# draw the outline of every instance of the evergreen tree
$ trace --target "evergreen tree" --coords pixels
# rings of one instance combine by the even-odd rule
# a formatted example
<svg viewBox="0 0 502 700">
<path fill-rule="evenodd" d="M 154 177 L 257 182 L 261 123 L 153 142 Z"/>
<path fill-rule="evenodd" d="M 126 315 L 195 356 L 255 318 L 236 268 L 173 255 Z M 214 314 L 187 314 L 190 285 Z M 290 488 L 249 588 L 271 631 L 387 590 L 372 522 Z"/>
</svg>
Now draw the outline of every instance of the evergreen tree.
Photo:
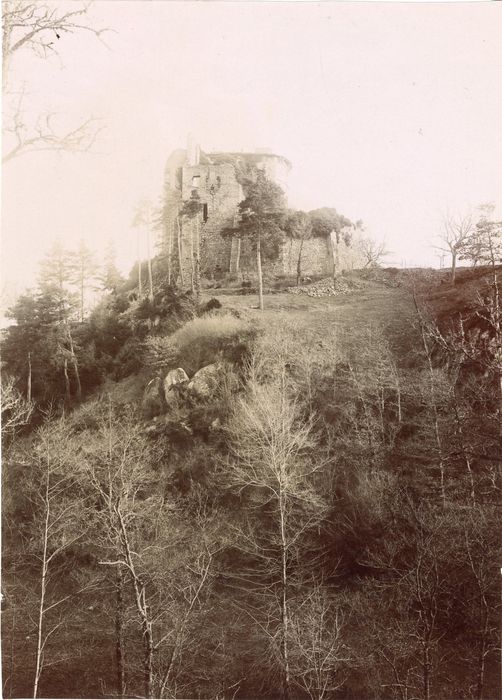
<svg viewBox="0 0 502 700">
<path fill-rule="evenodd" d="M 284 235 L 282 224 L 285 211 L 285 199 L 283 190 L 275 183 L 267 178 L 265 173 L 259 169 L 255 180 L 246 180 L 243 185 L 247 196 L 239 205 L 240 220 L 236 227 L 225 233 L 240 237 L 246 237 L 250 240 L 256 253 L 257 268 L 259 288 L 259 308 L 263 311 L 263 290 L 262 261 L 263 257 L 271 259 L 277 258 Z"/>
<path fill-rule="evenodd" d="M 101 273 L 98 277 L 102 290 L 115 293 L 120 285 L 123 281 L 123 277 L 117 267 L 116 262 L 116 249 L 113 240 L 109 240 L 106 247 L 104 257 L 104 262 Z"/>
<path fill-rule="evenodd" d="M 93 252 L 87 246 L 82 239 L 76 252 L 72 254 L 71 281 L 77 286 L 79 301 L 79 317 L 81 322 L 84 321 L 86 301 L 86 293 L 92 286 L 92 282 L 95 281 L 98 269 Z"/>
</svg>

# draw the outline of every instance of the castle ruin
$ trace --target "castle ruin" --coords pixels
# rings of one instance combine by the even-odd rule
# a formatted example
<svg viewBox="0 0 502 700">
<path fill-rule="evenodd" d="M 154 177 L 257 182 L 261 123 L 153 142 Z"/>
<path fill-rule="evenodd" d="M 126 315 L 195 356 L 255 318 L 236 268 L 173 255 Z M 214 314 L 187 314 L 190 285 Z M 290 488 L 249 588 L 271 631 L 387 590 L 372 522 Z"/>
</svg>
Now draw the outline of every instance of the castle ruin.
<svg viewBox="0 0 502 700">
<path fill-rule="evenodd" d="M 227 274 L 253 274 L 255 270 L 255 259 L 248 241 L 222 235 L 223 230 L 236 225 L 238 218 L 238 205 L 245 197 L 241 182 L 255 170 L 263 170 L 268 178 L 278 184 L 287 195 L 289 174 L 292 166 L 286 158 L 262 148 L 253 153 L 229 152 L 203 152 L 197 144 L 190 140 L 187 148 L 173 151 L 167 161 L 165 168 L 164 230 L 165 244 L 174 272 L 185 285 L 193 274 L 194 254 L 198 258 L 201 276 L 208 278 L 217 278 Z M 312 238 L 304 242 L 302 252 L 302 271 L 304 275 L 332 275 L 334 263 L 344 268 L 344 251 L 346 247 L 342 242 L 336 243 L 334 231 L 332 236 Z M 295 275 L 300 241 L 286 238 L 275 261 L 264 261 L 264 270 L 275 275 Z M 192 223 L 180 216 L 183 206 L 195 196 L 200 212 Z"/>
</svg>

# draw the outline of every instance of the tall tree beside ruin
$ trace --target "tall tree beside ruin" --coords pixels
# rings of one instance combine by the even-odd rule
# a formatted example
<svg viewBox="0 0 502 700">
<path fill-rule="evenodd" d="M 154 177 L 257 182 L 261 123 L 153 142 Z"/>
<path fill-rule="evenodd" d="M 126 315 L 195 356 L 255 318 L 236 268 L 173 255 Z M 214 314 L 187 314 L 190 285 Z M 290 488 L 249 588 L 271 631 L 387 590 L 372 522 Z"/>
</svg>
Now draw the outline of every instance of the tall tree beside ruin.
<svg viewBox="0 0 502 700">
<path fill-rule="evenodd" d="M 196 190 L 192 190 L 190 199 L 184 203 L 179 215 L 188 222 L 190 229 L 191 277 L 191 282 L 192 292 L 194 292 L 197 300 L 200 296 L 200 216 L 203 209 L 203 205 Z"/>
<path fill-rule="evenodd" d="M 311 238 L 313 229 L 311 219 L 308 214 L 302 211 L 294 211 L 287 215 L 284 223 L 285 231 L 291 242 L 295 240 L 299 241 L 298 257 L 296 267 L 296 284 L 299 285 L 300 280 L 302 273 L 302 254 L 305 241 Z"/>
<path fill-rule="evenodd" d="M 133 221 L 133 226 L 137 228 L 138 232 L 137 244 L 138 256 L 138 284 L 140 298 L 142 295 L 142 271 L 141 248 L 141 237 L 143 233 L 146 239 L 147 257 L 147 267 L 149 290 L 149 299 L 153 302 L 153 278 L 152 271 L 151 248 L 150 240 L 153 218 L 153 208 L 152 203 L 148 200 L 142 200 L 136 205 Z"/>
<path fill-rule="evenodd" d="M 281 225 L 285 210 L 285 202 L 284 193 L 280 186 L 269 179 L 263 171 L 259 170 L 254 181 L 247 181 L 244 188 L 246 195 L 245 199 L 239 204 L 240 221 L 233 230 L 234 234 L 241 237 L 248 237 L 251 242 L 256 254 L 256 260 L 259 290 L 259 308 L 263 311 L 263 285 L 262 262 L 263 257 L 273 259 L 277 257 L 284 236 L 284 232 Z"/>
</svg>

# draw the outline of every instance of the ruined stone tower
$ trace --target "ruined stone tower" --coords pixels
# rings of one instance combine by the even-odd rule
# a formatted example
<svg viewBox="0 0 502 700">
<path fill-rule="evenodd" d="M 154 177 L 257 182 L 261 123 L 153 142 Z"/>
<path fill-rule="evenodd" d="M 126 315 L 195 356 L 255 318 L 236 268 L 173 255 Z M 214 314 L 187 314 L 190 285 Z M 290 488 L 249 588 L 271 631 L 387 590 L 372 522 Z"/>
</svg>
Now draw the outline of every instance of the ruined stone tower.
<svg viewBox="0 0 502 700">
<path fill-rule="evenodd" d="M 202 276 L 211 277 L 235 271 L 237 260 L 236 241 L 222 237 L 221 233 L 225 228 L 235 224 L 239 204 L 245 197 L 240 181 L 255 168 L 264 170 L 268 178 L 276 182 L 286 193 L 288 176 L 291 166 L 287 159 L 263 149 L 250 153 L 204 153 L 190 138 L 186 149 L 178 149 L 171 153 L 165 166 L 165 241 L 174 263 L 173 267 L 179 271 L 180 259 L 184 280 L 189 278 L 193 258 L 194 232 L 191 226 L 196 225 L 195 239 L 200 245 L 200 267 Z M 200 214 L 194 224 L 180 221 L 178 215 L 184 203 L 190 200 L 195 192 L 200 204 Z M 246 255 L 244 251 L 240 262 L 245 266 Z"/>
<path fill-rule="evenodd" d="M 241 183 L 261 168 L 267 177 L 277 183 L 287 195 L 289 173 L 292 167 L 288 159 L 261 148 L 253 153 L 225 152 L 206 153 L 190 138 L 186 148 L 173 151 L 167 161 L 165 169 L 164 248 L 171 262 L 172 279 L 188 287 L 194 278 L 194 257 L 199 265 L 201 277 L 217 278 L 229 273 L 254 273 L 256 262 L 249 241 L 220 235 L 225 229 L 236 225 L 239 204 L 245 197 Z M 352 267 L 353 253 L 341 242 L 335 241 L 335 231 L 329 236 L 312 238 L 303 242 L 286 238 L 275 261 L 264 261 L 264 270 L 274 275 L 295 275 L 299 254 L 302 260 L 302 274 L 307 275 L 331 275 L 335 266 L 340 269 Z M 181 208 L 195 196 L 197 204 L 197 215 L 191 219 L 180 215 Z"/>
</svg>

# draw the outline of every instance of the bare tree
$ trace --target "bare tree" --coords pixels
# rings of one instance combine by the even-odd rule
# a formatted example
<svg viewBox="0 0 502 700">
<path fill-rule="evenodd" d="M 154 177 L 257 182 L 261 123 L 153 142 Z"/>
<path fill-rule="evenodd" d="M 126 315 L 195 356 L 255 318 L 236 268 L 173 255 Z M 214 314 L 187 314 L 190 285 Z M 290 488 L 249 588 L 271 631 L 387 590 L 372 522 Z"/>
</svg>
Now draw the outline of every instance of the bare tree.
<svg viewBox="0 0 502 700">
<path fill-rule="evenodd" d="M 319 523 L 325 511 L 325 504 L 312 485 L 313 475 L 325 465 L 318 455 L 314 458 L 313 448 L 315 444 L 312 424 L 301 420 L 294 402 L 288 395 L 284 375 L 275 385 L 263 386 L 251 382 L 248 396 L 240 401 L 229 427 L 234 457 L 231 461 L 229 478 L 234 488 L 251 498 L 250 510 L 266 510 L 272 519 L 272 529 L 264 528 L 260 519 L 246 531 L 241 532 L 240 550 L 257 561 L 255 569 L 238 574 L 242 580 L 248 579 L 249 585 L 254 586 L 261 601 L 260 607 L 268 608 L 268 619 L 260 623 L 254 610 L 248 613 L 266 635 L 280 670 L 282 697 L 286 700 L 291 697 L 292 686 L 291 661 L 291 605 L 295 576 L 292 572 L 292 563 L 298 560 L 298 550 L 302 536 Z"/>
<path fill-rule="evenodd" d="M 159 460 L 155 450 L 144 437 L 141 426 L 132 416 L 126 417 L 110 404 L 105 415 L 99 406 L 94 407 L 102 417 L 101 427 L 84 448 L 82 454 L 85 471 L 100 501 L 98 545 L 102 553 L 101 565 L 115 570 L 118 578 L 115 620 L 118 693 L 124 694 L 126 665 L 122 635 L 125 617 L 124 596 L 126 588 L 131 596 L 140 634 L 141 650 L 134 653 L 140 659 L 143 693 L 145 697 L 172 697 L 180 671 L 181 658 L 188 642 L 193 618 L 197 615 L 210 580 L 213 551 L 212 525 L 206 520 L 184 528 L 173 503 L 168 502 L 154 489 L 159 477 L 152 467 Z M 193 547 L 194 529 L 197 529 L 197 547 Z M 193 545 L 187 547 L 187 538 Z"/>
<path fill-rule="evenodd" d="M 34 124 L 29 124 L 23 110 L 24 90 L 16 102 L 13 113 L 7 117 L 4 127 L 4 131 L 9 137 L 10 146 L 2 157 L 2 162 L 6 163 L 15 158 L 28 153 L 47 151 L 86 152 L 92 147 L 102 129 L 99 125 L 99 120 L 91 117 L 75 128 L 62 131 L 58 130 L 55 124 L 57 117 L 52 113 L 40 115 Z"/>
<path fill-rule="evenodd" d="M 474 231 L 474 226 L 473 219 L 471 214 L 461 215 L 453 215 L 448 213 L 443 216 L 442 225 L 442 230 L 439 236 L 440 240 L 440 245 L 435 246 L 436 249 L 451 256 L 451 283 L 455 282 L 457 262 L 460 254 Z"/>
<path fill-rule="evenodd" d="M 498 601 L 499 595 L 499 587 L 498 562 L 494 561 L 499 543 L 497 528 L 492 527 L 498 518 L 486 508 L 482 513 L 478 510 L 471 512 L 464 526 L 463 539 L 461 548 L 465 558 L 466 582 L 470 593 L 466 601 L 466 614 L 472 618 L 472 645 L 469 650 L 473 654 L 476 669 L 475 692 L 476 700 L 482 700 L 485 693 L 486 678 L 489 667 L 488 663 L 499 650 L 498 637 L 499 629 L 497 609 L 500 605 Z"/>
<path fill-rule="evenodd" d="M 325 700 L 344 684 L 345 678 L 341 672 L 350 659 L 350 653 L 344 641 L 344 614 L 340 605 L 337 606 L 332 594 L 327 588 L 315 582 L 310 592 L 298 602 L 292 613 L 292 618 L 289 632 L 291 643 L 291 670 L 294 683 L 307 693 L 311 700 Z"/>
<path fill-rule="evenodd" d="M 57 42 L 65 35 L 81 31 L 88 31 L 100 39 L 107 29 L 96 29 L 85 22 L 86 16 L 91 3 L 85 2 L 66 12 L 60 10 L 52 4 L 27 0 L 5 0 L 2 4 L 2 14 L 3 36 L 2 45 L 4 88 L 7 82 L 11 60 L 20 50 L 30 49 L 39 57 L 44 58 L 57 53 Z"/>
<path fill-rule="evenodd" d="M 312 223 L 308 214 L 302 211 L 293 211 L 287 215 L 285 222 L 285 231 L 290 240 L 290 251 L 293 244 L 293 240 L 299 241 L 297 264 L 296 265 L 296 284 L 299 285 L 300 280 L 302 273 L 302 256 L 304 244 L 312 235 Z"/>
<path fill-rule="evenodd" d="M 440 652 L 439 645 L 444 633 L 445 601 L 448 595 L 447 562 L 451 561 L 451 542 L 448 536 L 454 527 L 450 513 L 437 513 L 429 506 L 415 506 L 410 500 L 400 503 L 401 512 L 406 516 L 401 529 L 397 528 L 392 540 L 383 541 L 381 552 L 368 553 L 367 562 L 382 572 L 383 578 L 378 584 L 378 599 L 375 603 L 380 609 L 380 621 L 375 633 L 376 652 L 387 668 L 387 678 L 382 684 L 390 697 L 406 700 L 417 698 L 428 700 L 439 696 L 436 683 L 438 672 L 445 661 Z M 413 549 L 409 548 L 410 531 L 406 530 L 404 522 L 408 523 L 413 533 Z"/>
<path fill-rule="evenodd" d="M 438 374 L 435 370 L 433 362 L 433 339 L 428 331 L 428 327 L 417 302 L 416 296 L 414 296 L 414 300 L 420 331 L 423 349 L 427 363 L 428 382 L 429 392 L 430 408 L 432 419 L 436 456 L 440 477 L 440 490 L 441 500 L 444 508 L 446 505 L 446 470 L 447 456 L 444 444 L 440 421 L 440 401 L 438 381 Z"/>
<path fill-rule="evenodd" d="M 28 424 L 33 413 L 34 407 L 34 403 L 29 399 L 25 399 L 15 387 L 15 380 L 12 378 L 7 378 L 2 380 L 1 391 L 1 404 L 2 416 L 1 425 L 2 435 L 7 438 L 11 438 L 20 427 Z"/>
<path fill-rule="evenodd" d="M 390 251 L 388 251 L 385 242 L 379 243 L 370 238 L 366 237 L 361 239 L 360 244 L 361 251 L 364 261 L 365 261 L 364 268 L 375 266 L 381 263 L 383 258 L 388 255 Z"/>
<path fill-rule="evenodd" d="M 37 2 L 26 0 L 5 0 L 2 4 L 2 14 L 3 38 L 2 45 L 3 67 L 3 93 L 7 96 L 11 64 L 17 53 L 28 50 L 43 59 L 58 54 L 58 42 L 68 35 L 83 31 L 91 34 L 101 40 L 107 29 L 96 29 L 86 21 L 90 3 L 82 3 L 67 11 L 59 9 L 51 3 Z M 90 118 L 78 126 L 61 132 L 55 125 L 55 114 L 40 115 L 33 125 L 29 125 L 25 113 L 24 104 L 25 92 L 24 87 L 17 95 L 9 115 L 4 123 L 4 130 L 13 144 L 7 146 L 3 161 L 7 162 L 26 153 L 46 150 L 69 151 L 87 151 L 93 144 L 100 130 L 96 119 Z"/>
<path fill-rule="evenodd" d="M 72 451 L 66 422 L 62 419 L 47 424 L 38 431 L 33 456 L 34 479 L 29 496 L 33 506 L 35 529 L 32 543 L 33 555 L 40 564 L 37 598 L 35 665 L 33 681 L 33 698 L 39 695 L 41 678 L 45 668 L 62 660 L 57 658 L 48 659 L 47 654 L 50 639 L 65 625 L 64 604 L 76 594 L 59 591 L 58 580 L 61 576 L 61 561 L 65 552 L 84 536 L 86 529 L 86 507 L 85 498 L 79 487 L 76 472 L 72 467 Z"/>
</svg>

